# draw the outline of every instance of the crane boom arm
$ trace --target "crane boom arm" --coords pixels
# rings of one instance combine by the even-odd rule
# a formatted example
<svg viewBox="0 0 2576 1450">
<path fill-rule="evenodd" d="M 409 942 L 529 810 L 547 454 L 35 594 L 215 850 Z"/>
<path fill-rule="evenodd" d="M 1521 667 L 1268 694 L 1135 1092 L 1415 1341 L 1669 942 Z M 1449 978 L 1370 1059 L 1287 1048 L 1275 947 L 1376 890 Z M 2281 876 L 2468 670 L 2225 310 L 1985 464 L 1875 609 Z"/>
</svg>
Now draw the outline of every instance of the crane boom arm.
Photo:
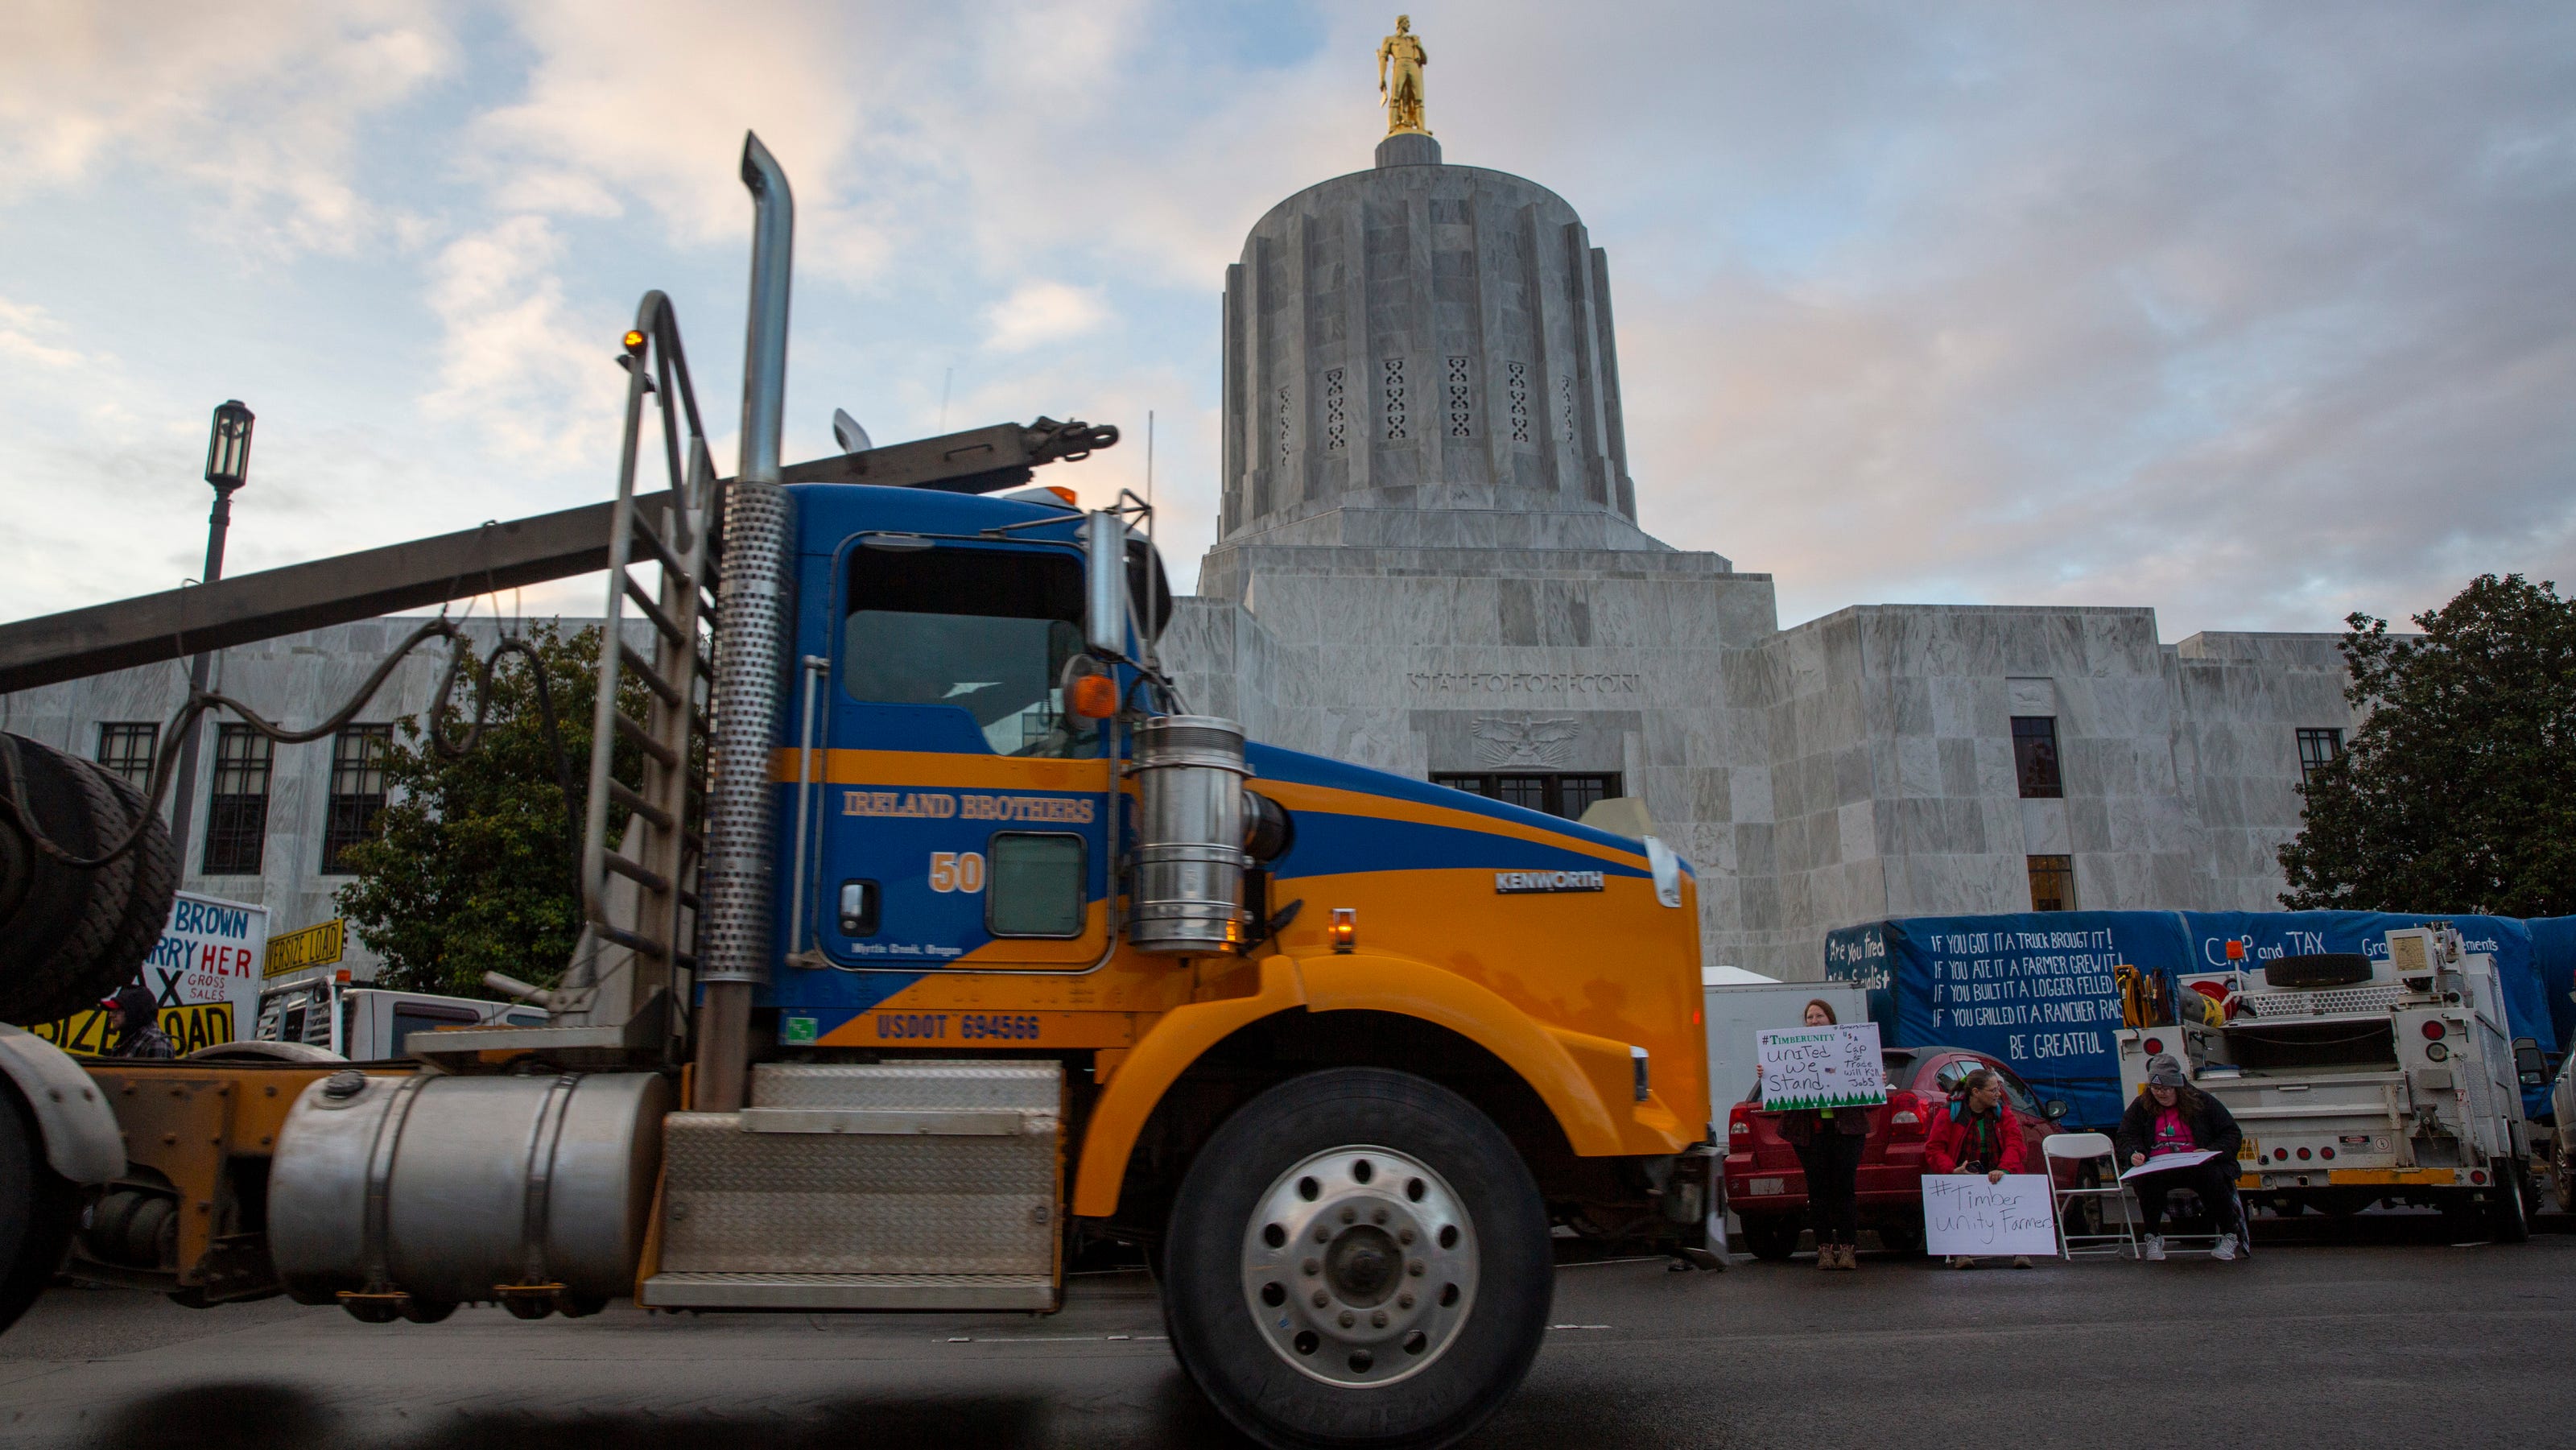
<svg viewBox="0 0 2576 1450">
<path fill-rule="evenodd" d="M 612 504 L 604 502 L 234 577 L 0 626 L 0 693 L 12 692 L 508 588 L 596 571 L 607 566 Z M 644 509 L 668 506 L 667 493 L 637 499 Z"/>
<path fill-rule="evenodd" d="M 12 692 L 607 568 L 613 503 L 604 502 L 234 577 L 0 626 L 0 693 Z M 1041 418 L 1029 425 L 1003 424 L 821 459 L 782 470 L 785 482 L 848 482 L 982 494 L 1027 483 L 1033 467 L 1116 444 L 1116 428 Z M 671 502 L 668 492 L 639 496 L 635 504 L 645 517 L 656 517 Z"/>
</svg>

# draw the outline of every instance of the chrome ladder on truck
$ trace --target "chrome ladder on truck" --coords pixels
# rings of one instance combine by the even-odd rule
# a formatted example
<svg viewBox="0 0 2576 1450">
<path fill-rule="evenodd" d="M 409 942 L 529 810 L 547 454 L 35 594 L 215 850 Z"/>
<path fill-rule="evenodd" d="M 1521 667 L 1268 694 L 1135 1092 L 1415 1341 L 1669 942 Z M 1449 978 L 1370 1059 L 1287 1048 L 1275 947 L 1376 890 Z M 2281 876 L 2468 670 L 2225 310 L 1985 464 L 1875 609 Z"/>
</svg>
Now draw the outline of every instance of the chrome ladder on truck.
<svg viewBox="0 0 2576 1450">
<path fill-rule="evenodd" d="M 539 1052 L 568 1065 L 598 1067 L 652 1061 L 674 1069 L 687 1057 L 699 863 L 704 851 L 706 763 L 723 485 L 711 462 L 674 310 L 663 292 L 645 294 L 619 360 L 629 375 L 618 486 L 611 510 L 579 879 L 585 929 L 559 986 L 546 990 L 492 975 L 490 985 L 549 1007 L 547 1026 L 441 1033 L 429 1050 L 440 1056 L 496 1049 Z M 636 489 L 649 400 L 659 416 L 662 463 L 671 489 L 658 508 L 639 506 Z M 649 625 L 650 657 L 626 634 L 630 617 Z M 635 761 L 622 776 L 617 766 L 626 746 Z"/>
</svg>

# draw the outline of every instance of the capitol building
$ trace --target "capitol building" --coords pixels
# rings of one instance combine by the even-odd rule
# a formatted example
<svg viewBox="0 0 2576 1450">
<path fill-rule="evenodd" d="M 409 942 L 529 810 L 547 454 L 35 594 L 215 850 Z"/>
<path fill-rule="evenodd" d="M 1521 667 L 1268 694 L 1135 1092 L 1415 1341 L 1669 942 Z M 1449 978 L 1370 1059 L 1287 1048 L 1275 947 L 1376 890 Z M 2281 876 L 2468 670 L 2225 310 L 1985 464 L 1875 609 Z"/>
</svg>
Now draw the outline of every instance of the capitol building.
<svg viewBox="0 0 2576 1450">
<path fill-rule="evenodd" d="M 1610 259 L 1564 199 L 1508 172 L 1446 164 L 1435 138 L 1414 130 L 1386 137 L 1371 167 L 1300 190 L 1257 220 L 1224 283 L 1222 530 L 1164 645 L 1194 708 L 1242 720 L 1254 738 L 1655 834 L 1698 867 L 1706 959 L 1789 979 L 1821 978 L 1827 931 L 1879 918 L 2038 909 L 2273 909 L 2284 883 L 2274 853 L 2299 830 L 2299 782 L 2355 725 L 2335 634 L 2199 634 L 2165 645 L 2151 607 L 1862 605 L 1782 630 L 1771 576 L 1657 541 L 1639 516 L 1623 424 Z"/>
<path fill-rule="evenodd" d="M 1830 930 L 1885 917 L 2059 909 L 2270 909 L 2283 884 L 2274 852 L 2298 832 L 2302 773 L 2331 757 L 2355 722 L 2334 634 L 2202 634 L 2163 644 L 2152 608 L 1862 604 L 1783 630 L 1770 575 L 1658 541 L 1639 514 L 1622 414 L 1612 263 L 1568 203 L 1538 183 L 1500 171 L 1445 163 L 1438 140 L 1416 128 L 1387 136 L 1369 167 L 1300 190 L 1257 220 L 1223 282 L 1221 529 L 1161 646 L 1192 709 L 1240 719 L 1255 738 L 1660 837 L 1698 868 L 1706 959 L 1789 979 L 1821 978 Z M 363 736 L 271 750 L 208 725 L 185 844 L 187 890 L 267 905 L 278 932 L 336 916 L 337 850 L 383 794 Z M 185 690 L 185 665 L 162 665 L 0 697 L 0 728 L 143 770 Z M 375 620 L 223 651 L 215 683 L 280 718 L 308 720 L 345 697 L 405 629 Z M 427 653 L 405 664 L 357 733 L 427 708 L 439 662 Z"/>
</svg>

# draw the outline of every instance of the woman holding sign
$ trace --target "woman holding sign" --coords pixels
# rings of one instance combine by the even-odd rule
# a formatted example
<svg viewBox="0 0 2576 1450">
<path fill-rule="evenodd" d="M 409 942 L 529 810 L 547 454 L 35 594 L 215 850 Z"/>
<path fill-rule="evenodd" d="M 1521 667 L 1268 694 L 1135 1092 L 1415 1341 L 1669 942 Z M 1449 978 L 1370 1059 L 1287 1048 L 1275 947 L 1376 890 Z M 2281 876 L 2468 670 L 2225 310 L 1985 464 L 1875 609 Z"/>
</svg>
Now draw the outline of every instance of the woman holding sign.
<svg viewBox="0 0 2576 1450">
<path fill-rule="evenodd" d="M 1964 1076 L 1945 1110 L 1935 1113 L 1924 1151 L 1925 1172 L 1943 1174 L 1984 1174 L 1990 1184 L 2024 1171 L 2026 1158 L 2022 1123 L 2006 1104 L 2000 1078 L 1992 1069 L 1978 1068 Z M 1970 1269 L 1976 1262 L 1972 1256 L 1954 1255 L 1947 1261 L 1953 1269 Z M 2029 1257 L 2016 1255 L 2012 1266 L 2020 1270 L 2031 1267 Z"/>
<path fill-rule="evenodd" d="M 1811 1225 L 1817 1245 L 1820 1270 L 1855 1270 L 1858 1226 L 1857 1173 L 1866 1143 L 1868 1110 L 1864 1108 L 1822 1108 L 1782 1112 L 1778 1126 L 1779 1135 L 1794 1149 L 1804 1174 Z M 1838 1026 L 1832 1007 L 1822 999 L 1812 999 L 1804 1007 L 1804 1027 Z M 1760 1069 L 1757 1064 L 1756 1081 L 1745 1102 L 1759 1104 L 1761 1097 Z"/>
<path fill-rule="evenodd" d="M 2244 1133 L 2224 1106 L 2189 1083 L 2177 1058 L 2162 1052 L 2149 1059 L 2144 1089 L 2126 1110 L 2114 1134 L 2116 1148 L 2137 1196 L 2146 1231 L 2145 1256 L 2149 1261 L 2165 1259 L 2162 1220 L 2168 1196 L 2174 1188 L 2187 1188 L 2200 1198 L 2215 1223 L 2242 1229 L 2231 1221 L 2237 1207 L 2234 1191 L 2237 1153 Z M 2238 1232 L 2220 1232 L 2211 1256 L 2222 1261 L 2237 1258 L 2241 1240 Z M 2180 1159 L 2185 1164 L 2166 1171 L 2136 1172 L 2161 1159 Z"/>
</svg>

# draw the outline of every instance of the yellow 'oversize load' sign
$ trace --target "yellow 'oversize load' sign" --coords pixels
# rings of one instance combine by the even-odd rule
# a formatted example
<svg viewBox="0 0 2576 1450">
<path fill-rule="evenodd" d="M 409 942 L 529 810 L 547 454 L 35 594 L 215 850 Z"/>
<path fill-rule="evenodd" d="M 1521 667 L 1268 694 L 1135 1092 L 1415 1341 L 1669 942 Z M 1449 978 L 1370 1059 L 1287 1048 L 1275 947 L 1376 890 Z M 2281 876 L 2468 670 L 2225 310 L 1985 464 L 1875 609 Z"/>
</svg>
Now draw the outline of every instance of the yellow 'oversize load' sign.
<svg viewBox="0 0 2576 1450">
<path fill-rule="evenodd" d="M 158 1012 L 158 1022 L 178 1055 L 236 1040 L 234 1009 L 230 1002 L 214 1002 L 181 1007 L 165 1007 Z M 52 1022 L 31 1025 L 28 1030 L 71 1055 L 83 1057 L 104 1057 L 118 1042 L 112 1013 L 90 1009 Z"/>
<path fill-rule="evenodd" d="M 331 965 L 341 961 L 345 951 L 346 919 L 334 919 L 310 927 L 267 938 L 263 979 L 272 978 L 308 968 Z"/>
</svg>

